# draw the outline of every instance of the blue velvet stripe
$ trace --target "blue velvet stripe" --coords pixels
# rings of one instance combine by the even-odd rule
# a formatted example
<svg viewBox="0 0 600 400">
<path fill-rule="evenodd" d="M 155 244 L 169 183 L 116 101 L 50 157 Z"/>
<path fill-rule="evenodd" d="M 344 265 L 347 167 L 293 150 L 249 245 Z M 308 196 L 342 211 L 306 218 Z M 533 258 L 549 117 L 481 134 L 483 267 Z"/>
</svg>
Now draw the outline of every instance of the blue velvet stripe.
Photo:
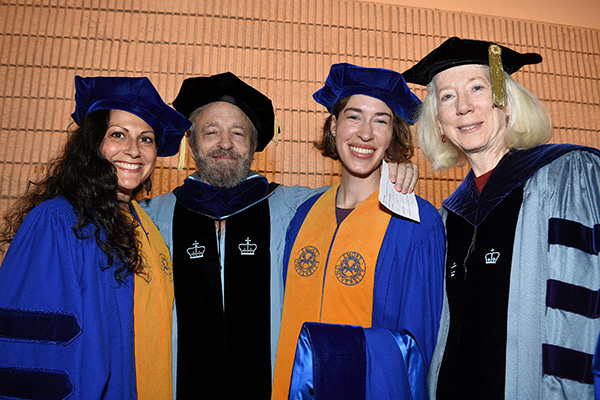
<svg viewBox="0 0 600 400">
<path fill-rule="evenodd" d="M 549 223 L 548 240 L 550 244 L 557 244 L 578 249 L 590 254 L 598 254 L 600 250 L 600 225 L 596 225 L 592 228 L 586 226 L 578 222 L 574 221 L 556 218 L 550 218 Z"/>
<path fill-rule="evenodd" d="M 69 377 L 66 372 L 40 369 L 16 368 L 0 367 L 0 398 L 52 400 L 64 399 L 70 396 L 74 390 L 73 385 Z"/>
<path fill-rule="evenodd" d="M 348 400 L 364 400 L 366 393 L 366 357 L 364 329 L 358 326 L 312 323 L 308 322 L 303 325 L 302 331 L 306 330 L 312 346 L 314 393 L 314 400 L 338 398 Z M 294 398 L 292 393 L 290 391 L 290 398 Z"/>
<path fill-rule="evenodd" d="M 9 340 L 18 341 L 50 343 L 64 345 L 68 344 L 81 333 L 81 328 L 75 316 L 71 314 L 59 312 L 36 311 L 12 308 L 0 307 L 0 340 Z"/>
<path fill-rule="evenodd" d="M 587 384 L 593 384 L 593 379 L 592 366 L 593 355 L 578 351 L 558 346 L 547 344 L 543 344 L 543 374 L 555 376 Z"/>
<path fill-rule="evenodd" d="M 555 280 L 547 280 L 546 305 L 551 308 L 562 310 L 581 315 L 588 318 L 595 319 L 600 317 L 600 291 L 595 291 L 579 286 Z"/>
</svg>

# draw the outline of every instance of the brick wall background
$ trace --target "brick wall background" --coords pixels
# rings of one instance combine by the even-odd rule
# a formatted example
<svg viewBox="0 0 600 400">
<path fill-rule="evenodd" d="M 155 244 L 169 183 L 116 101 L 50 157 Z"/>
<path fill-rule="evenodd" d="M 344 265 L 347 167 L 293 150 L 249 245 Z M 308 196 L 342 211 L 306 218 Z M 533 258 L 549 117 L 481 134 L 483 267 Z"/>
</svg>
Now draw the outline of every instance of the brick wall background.
<svg viewBox="0 0 600 400">
<path fill-rule="evenodd" d="M 317 136 L 326 114 L 310 95 L 322 85 L 332 63 L 345 61 L 365 66 L 386 68 L 403 71 L 447 38 L 454 35 L 495 41 L 522 51 L 534 51 L 543 54 L 544 62 L 515 73 L 514 77 L 544 101 L 551 113 L 556 131 L 553 142 L 569 142 L 600 147 L 600 30 L 532 21 L 356 1 L 332 0 L 281 1 L 219 0 L 196 1 L 120 0 L 10 0 L 0 2 L 0 215 L 25 190 L 27 182 L 41 178 L 47 162 L 63 146 L 74 105 L 74 76 L 148 76 L 168 103 L 174 99 L 181 83 L 187 77 L 231 71 L 273 99 L 282 130 L 280 144 L 271 143 L 263 153 L 257 153 L 253 168 L 270 179 L 288 185 L 297 184 L 315 187 L 332 183 L 339 179 L 339 164 L 316 153 L 311 143 Z M 429 164 L 418 151 L 415 159 L 422 172 L 416 192 L 438 206 L 452 192 L 467 172 L 466 167 L 431 174 Z M 154 174 L 152 196 L 171 190 L 195 169 L 188 154 L 186 171 L 176 171 L 177 156 L 159 160 Z M 423 99 L 425 91 L 415 87 L 415 93 Z"/>
</svg>

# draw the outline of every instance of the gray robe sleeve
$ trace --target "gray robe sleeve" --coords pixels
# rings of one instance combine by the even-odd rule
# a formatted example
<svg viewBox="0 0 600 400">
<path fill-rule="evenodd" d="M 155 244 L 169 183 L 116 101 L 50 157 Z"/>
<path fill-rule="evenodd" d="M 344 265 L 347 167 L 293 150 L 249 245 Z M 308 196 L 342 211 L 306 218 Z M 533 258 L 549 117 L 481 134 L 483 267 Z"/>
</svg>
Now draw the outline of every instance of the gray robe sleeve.
<svg viewBox="0 0 600 400">
<path fill-rule="evenodd" d="M 525 184 L 523 202 L 517 226 L 511 274 L 507 334 L 506 389 L 505 398 L 549 399 L 581 398 L 593 398 L 593 385 L 543 374 L 543 362 L 542 349 L 545 344 L 593 355 L 600 330 L 600 320 L 562 309 L 548 306 L 547 288 L 550 280 L 596 292 L 600 287 L 600 256 L 563 243 L 549 244 L 550 220 L 569 221 L 592 229 L 600 223 L 600 158 L 587 151 L 573 151 L 537 171 Z M 564 239 L 570 233 L 560 232 Z"/>
</svg>

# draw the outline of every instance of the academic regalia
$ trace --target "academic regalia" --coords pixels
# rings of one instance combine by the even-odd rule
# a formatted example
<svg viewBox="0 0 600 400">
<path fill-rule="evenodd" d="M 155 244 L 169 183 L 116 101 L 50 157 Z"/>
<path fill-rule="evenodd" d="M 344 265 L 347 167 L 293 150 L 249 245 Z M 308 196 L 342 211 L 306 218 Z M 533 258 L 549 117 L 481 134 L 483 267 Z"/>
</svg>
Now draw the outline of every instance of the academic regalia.
<svg viewBox="0 0 600 400">
<path fill-rule="evenodd" d="M 177 398 L 183 398 L 190 393 L 197 393 L 201 386 L 203 395 L 215 398 L 236 398 L 244 393 L 257 398 L 269 397 L 283 301 L 282 258 L 286 229 L 298 206 L 311 196 L 324 190 L 269 184 L 264 176 L 252 172 L 239 186 L 232 189 L 218 189 L 201 181 L 197 173 L 188 177 L 179 189 L 141 203 L 159 228 L 173 255 L 177 306 L 176 324 L 174 330 L 174 374 L 177 378 Z M 224 230 L 219 234 L 215 223 L 220 220 L 225 221 Z"/>
<path fill-rule="evenodd" d="M 172 306 L 172 282 L 170 299 L 168 276 L 171 272 L 170 258 L 164 243 L 157 243 L 155 238 L 158 232 L 144 212 L 134 203 L 135 214 L 146 229 L 136 228 L 138 235 L 150 234 L 146 241 L 154 249 L 153 254 L 141 252 L 145 262 L 146 281 L 130 275 L 121 282 L 116 281 L 114 274 L 115 265 L 109 269 L 103 269 L 107 264 L 107 256 L 100 250 L 94 236 L 94 229 L 89 225 L 83 229 L 84 237 L 77 237 L 72 228 L 78 220 L 71 203 L 60 196 L 36 206 L 26 217 L 10 245 L 0 268 L 0 398 L 138 399 L 136 384 L 136 362 L 153 365 L 169 363 L 170 352 L 159 349 L 153 353 L 137 351 L 153 345 L 162 347 L 170 341 L 170 315 L 157 316 L 157 301 L 162 311 L 168 311 Z M 165 292 L 166 297 L 153 297 L 148 304 L 154 307 L 134 307 L 134 285 L 137 291 L 142 286 L 147 293 Z M 139 331 L 144 326 L 133 323 L 135 319 L 149 319 L 154 321 L 154 334 Z M 163 394 L 170 391 L 170 375 L 156 377 Z M 148 279 L 161 284 L 148 290 Z M 147 382 L 153 371 L 146 370 L 143 381 Z M 148 297 L 141 295 L 135 298 L 143 299 Z"/>
<path fill-rule="evenodd" d="M 600 400 L 600 336 L 596 348 L 596 350 L 594 355 L 592 367 L 592 371 L 594 375 L 593 379 L 594 379 L 594 400 Z"/>
<path fill-rule="evenodd" d="M 174 298 L 173 273 L 173 267 L 169 251 L 159 231 L 150 218 L 136 201 L 132 201 L 133 215 L 137 220 L 139 224 L 136 229 L 144 265 L 144 273 L 134 277 L 134 337 L 137 390 L 138 399 L 170 399 L 173 393 L 172 368 L 171 364 L 172 358 L 171 347 Z"/>
<path fill-rule="evenodd" d="M 430 371 L 430 398 L 448 398 L 463 398 L 462 388 L 467 387 L 485 398 L 536 399 L 591 398 L 593 394 L 591 362 L 600 327 L 595 299 L 600 285 L 600 263 L 596 234 L 600 223 L 599 192 L 600 152 L 595 149 L 569 145 L 545 145 L 526 150 L 512 150 L 500 160 L 480 194 L 476 189 L 472 170 L 452 195 L 444 201 L 443 211 L 448 237 L 448 253 L 445 276 L 447 293 L 437 345 Z"/>
<path fill-rule="evenodd" d="M 290 398 L 306 398 L 314 392 L 315 398 L 332 398 L 336 396 L 373 399 L 394 398 L 426 398 L 425 375 L 433 352 L 442 304 L 443 263 L 445 246 L 445 236 L 439 215 L 430 203 L 418 198 L 421 222 L 417 223 L 394 215 L 378 203 L 376 192 L 354 209 L 338 227 L 335 221 L 335 204 L 336 186 L 321 196 L 315 196 L 300 207 L 288 231 L 284 259 L 287 263 L 286 293 L 276 368 L 273 399 L 286 398 L 289 379 L 293 380 Z M 308 360 L 320 368 L 304 368 Z M 306 324 L 302 327 L 304 320 L 323 324 Z M 301 337 L 296 351 L 299 333 Z"/>
</svg>

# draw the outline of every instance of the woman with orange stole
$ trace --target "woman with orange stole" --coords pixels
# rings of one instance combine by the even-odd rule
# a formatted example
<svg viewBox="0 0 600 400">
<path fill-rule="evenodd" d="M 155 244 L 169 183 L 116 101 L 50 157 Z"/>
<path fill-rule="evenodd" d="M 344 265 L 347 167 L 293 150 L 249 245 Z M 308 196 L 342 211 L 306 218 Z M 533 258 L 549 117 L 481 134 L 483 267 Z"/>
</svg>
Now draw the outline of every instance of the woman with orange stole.
<svg viewBox="0 0 600 400">
<path fill-rule="evenodd" d="M 124 399 L 172 399 L 171 356 L 171 334 L 174 297 L 172 264 L 168 249 L 157 228 L 135 199 L 142 189 L 150 190 L 150 177 L 158 158 L 177 154 L 181 139 L 191 124 L 186 118 L 166 104 L 148 78 L 136 77 L 76 77 L 74 125 L 62 152 L 49 166 L 45 178 L 30 185 L 27 192 L 6 219 L 8 225 L 0 234 L 0 246 L 9 245 L 0 268 L 0 399 Z"/>
<path fill-rule="evenodd" d="M 325 121 L 322 138 L 316 145 L 325 156 L 342 161 L 341 181 L 324 193 L 307 200 L 299 209 L 288 230 L 285 255 L 286 287 L 273 390 L 273 399 L 336 398 L 352 399 L 421 398 L 426 397 L 425 376 L 434 349 L 442 306 L 445 235 L 440 217 L 432 205 L 417 197 L 420 223 L 396 215 L 380 204 L 378 198 L 382 161 L 401 162 L 408 160 L 413 154 L 409 124 L 413 123 L 412 117 L 421 102 L 410 91 L 400 74 L 390 70 L 362 67 L 344 63 L 333 65 L 324 87 L 313 95 L 316 101 L 326 107 L 331 114 Z"/>
</svg>

